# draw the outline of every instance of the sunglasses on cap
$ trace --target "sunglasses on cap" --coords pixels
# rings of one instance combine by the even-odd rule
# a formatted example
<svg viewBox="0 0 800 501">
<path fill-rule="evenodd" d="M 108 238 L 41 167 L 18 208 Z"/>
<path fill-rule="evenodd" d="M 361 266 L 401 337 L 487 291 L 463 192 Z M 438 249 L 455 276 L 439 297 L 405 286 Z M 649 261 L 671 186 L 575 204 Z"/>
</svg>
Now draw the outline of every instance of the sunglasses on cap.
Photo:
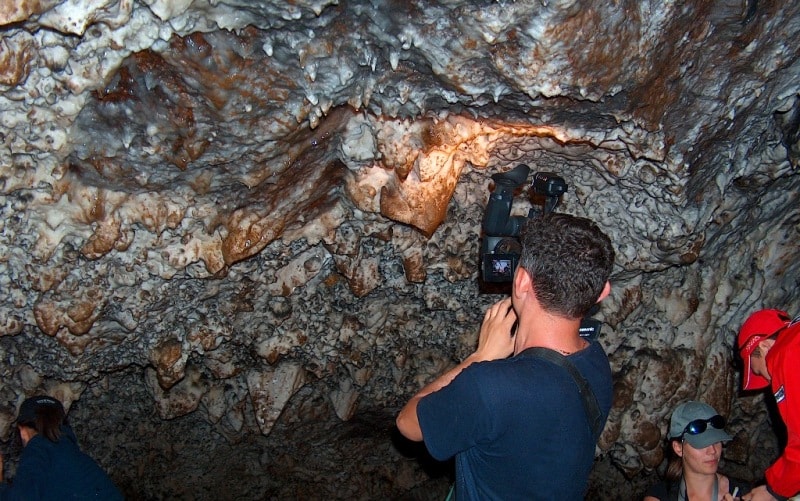
<svg viewBox="0 0 800 501">
<path fill-rule="evenodd" d="M 716 429 L 723 429 L 726 423 L 725 418 L 719 415 L 715 415 L 707 419 L 697 419 L 690 422 L 687 425 L 684 429 L 679 438 L 682 440 L 685 434 L 693 435 L 697 435 L 706 431 L 709 424 Z"/>
</svg>

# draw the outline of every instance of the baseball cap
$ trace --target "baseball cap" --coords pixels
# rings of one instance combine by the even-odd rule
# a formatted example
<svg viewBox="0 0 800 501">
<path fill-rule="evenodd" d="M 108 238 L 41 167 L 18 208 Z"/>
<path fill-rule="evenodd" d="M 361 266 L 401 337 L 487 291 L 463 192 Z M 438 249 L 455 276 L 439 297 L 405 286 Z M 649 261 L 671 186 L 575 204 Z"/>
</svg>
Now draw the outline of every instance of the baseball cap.
<svg viewBox="0 0 800 501">
<path fill-rule="evenodd" d="M 64 414 L 63 406 L 60 401 L 52 397 L 45 395 L 41 395 L 31 397 L 25 400 L 20 407 L 18 412 L 17 423 L 32 423 L 36 421 L 38 412 L 37 411 L 43 407 L 54 407 L 60 410 L 61 414 Z"/>
<path fill-rule="evenodd" d="M 751 314 L 741 326 L 738 336 L 737 347 L 744 365 L 742 386 L 744 390 L 751 390 L 760 389 L 768 386 L 769 382 L 766 378 L 755 374 L 751 371 L 750 356 L 757 347 L 761 340 L 769 337 L 779 330 L 788 325 L 791 319 L 787 313 L 781 310 L 773 309 L 762 309 Z"/>
<path fill-rule="evenodd" d="M 722 429 L 724 425 L 724 418 L 712 419 L 719 415 L 714 408 L 704 403 L 695 401 L 689 401 L 681 404 L 673 411 L 670 421 L 669 438 L 674 439 L 682 438 L 696 449 L 702 449 L 715 443 L 731 441 L 732 437 Z M 693 434 L 687 430 L 693 421 L 700 421 L 705 427 L 702 432 Z M 716 423 L 720 428 L 715 427 Z"/>
</svg>

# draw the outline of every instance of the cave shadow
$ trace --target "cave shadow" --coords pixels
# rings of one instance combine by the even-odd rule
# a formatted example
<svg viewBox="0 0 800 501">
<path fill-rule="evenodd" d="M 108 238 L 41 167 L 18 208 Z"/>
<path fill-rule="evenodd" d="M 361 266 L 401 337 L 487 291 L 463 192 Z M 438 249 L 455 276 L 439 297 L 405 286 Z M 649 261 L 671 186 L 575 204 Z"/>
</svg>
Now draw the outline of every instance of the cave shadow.
<svg viewBox="0 0 800 501">
<path fill-rule="evenodd" d="M 763 394 L 763 401 L 766 407 L 770 428 L 776 436 L 779 450 L 779 453 L 782 453 L 788 441 L 788 431 L 778 409 L 776 401 L 769 385 L 765 389 L 749 390 L 745 390 L 741 389 L 741 381 L 737 381 L 736 383 L 739 390 L 736 398 L 742 398 L 755 397 Z M 744 365 L 739 354 L 733 356 L 731 361 L 734 369 L 740 376 L 744 373 Z"/>
<path fill-rule="evenodd" d="M 449 483 L 453 483 L 455 478 L 455 463 L 454 459 L 443 461 L 437 460 L 431 456 L 423 442 L 416 442 L 408 439 L 402 435 L 396 427 L 393 427 L 391 435 L 391 440 L 394 447 L 402 456 L 416 461 L 424 472 L 427 475 L 433 480 L 442 480 L 446 479 Z"/>
<path fill-rule="evenodd" d="M 774 397 L 768 387 L 766 391 L 767 395 L 764 396 L 763 401 L 766 407 L 770 428 L 776 436 L 778 444 L 779 453 L 782 453 L 786 446 L 788 439 L 788 432 L 785 424 L 781 416 Z M 740 390 L 738 397 L 750 397 L 759 395 L 766 390 L 749 390 L 751 391 Z"/>
</svg>

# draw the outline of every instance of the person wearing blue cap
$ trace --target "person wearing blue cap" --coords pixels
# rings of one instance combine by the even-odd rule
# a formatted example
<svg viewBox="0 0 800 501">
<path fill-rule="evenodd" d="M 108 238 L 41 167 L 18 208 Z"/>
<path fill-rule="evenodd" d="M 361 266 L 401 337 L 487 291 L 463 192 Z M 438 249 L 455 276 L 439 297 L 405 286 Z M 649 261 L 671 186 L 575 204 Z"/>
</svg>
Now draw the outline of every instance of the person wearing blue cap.
<svg viewBox="0 0 800 501">
<path fill-rule="evenodd" d="M 667 467 L 664 480 L 650 487 L 645 494 L 644 501 L 732 501 L 740 499 L 739 495 L 749 491 L 751 485 L 718 473 L 718 468 L 722 453 L 722 444 L 731 441 L 732 437 L 724 430 L 725 420 L 712 406 L 692 400 L 681 404 L 674 410 L 671 417 L 668 437 L 669 443 L 668 452 L 672 457 Z"/>
<path fill-rule="evenodd" d="M 79 449 L 76 436 L 67 422 L 65 410 L 61 402 L 51 396 L 41 395 L 26 399 L 20 407 L 16 423 L 23 447 L 13 482 L 5 482 L 3 475 L 3 458 L 0 454 L 0 501 L 25 500 L 25 501 L 79 499 L 85 500 L 92 499 L 108 501 L 122 500 L 123 496 L 108 476 L 93 459 Z"/>
</svg>

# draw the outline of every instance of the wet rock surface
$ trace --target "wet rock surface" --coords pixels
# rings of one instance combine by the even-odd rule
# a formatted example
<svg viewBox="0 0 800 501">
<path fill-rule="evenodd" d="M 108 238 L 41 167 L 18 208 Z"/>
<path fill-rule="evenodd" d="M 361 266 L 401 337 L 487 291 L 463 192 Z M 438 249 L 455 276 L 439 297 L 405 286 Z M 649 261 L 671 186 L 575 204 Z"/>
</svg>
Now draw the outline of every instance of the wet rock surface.
<svg viewBox="0 0 800 501">
<path fill-rule="evenodd" d="M 613 293 L 597 314 L 615 375 L 615 404 L 600 442 L 590 498 L 607 499 L 639 495 L 663 462 L 663 437 L 673 405 L 690 398 L 707 401 L 729 417 L 732 442 L 724 468 L 742 478 L 756 477 L 780 447 L 763 397 L 738 394 L 739 370 L 731 348 L 738 325 L 753 310 L 767 305 L 800 311 L 798 277 L 798 148 L 800 6 L 768 3 L 554 2 L 311 1 L 285 2 L 7 2 L 0 14 L 0 343 L 0 439 L 13 447 L 11 420 L 24 397 L 43 390 L 64 399 L 82 441 L 132 499 L 442 499 L 450 470 L 394 436 L 392 421 L 397 408 L 423 384 L 472 351 L 484 309 L 501 296 L 478 284 L 480 228 L 493 174 L 522 163 L 563 176 L 570 186 L 558 210 L 593 218 L 611 235 L 617 251 Z M 521 190 L 514 211 L 527 214 L 529 191 Z"/>
</svg>

